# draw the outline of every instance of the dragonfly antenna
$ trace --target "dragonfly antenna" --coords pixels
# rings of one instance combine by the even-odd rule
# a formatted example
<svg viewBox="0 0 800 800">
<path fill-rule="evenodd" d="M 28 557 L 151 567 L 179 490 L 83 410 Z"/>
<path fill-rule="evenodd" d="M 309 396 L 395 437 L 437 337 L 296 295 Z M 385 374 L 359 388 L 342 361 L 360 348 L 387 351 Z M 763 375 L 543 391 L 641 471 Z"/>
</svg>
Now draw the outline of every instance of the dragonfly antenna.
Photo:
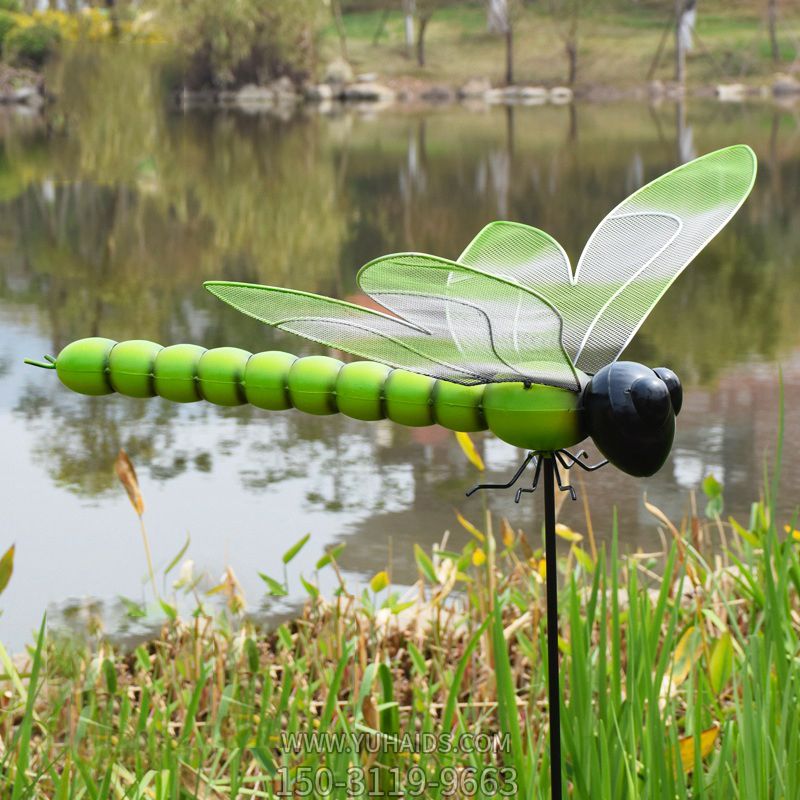
<svg viewBox="0 0 800 800">
<path fill-rule="evenodd" d="M 56 361 L 55 357 L 48 355 L 44 355 L 44 362 L 26 358 L 23 363 L 45 369 L 56 369 Z"/>
</svg>

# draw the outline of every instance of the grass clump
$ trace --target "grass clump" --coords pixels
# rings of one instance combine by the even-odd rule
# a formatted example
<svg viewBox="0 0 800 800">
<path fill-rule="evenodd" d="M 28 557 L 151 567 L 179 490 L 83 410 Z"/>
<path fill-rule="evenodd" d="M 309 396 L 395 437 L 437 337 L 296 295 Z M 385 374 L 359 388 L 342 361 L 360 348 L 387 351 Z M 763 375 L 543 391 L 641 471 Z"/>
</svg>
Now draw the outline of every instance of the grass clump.
<svg viewBox="0 0 800 800">
<path fill-rule="evenodd" d="M 172 612 L 158 637 L 127 652 L 102 641 L 94 647 L 43 635 L 20 671 L 4 654 L 0 768 L 17 797 L 278 797 L 280 792 L 324 796 L 331 782 L 349 786 L 328 796 L 367 797 L 402 789 L 417 796 L 496 796 L 503 787 L 519 797 L 549 797 L 543 556 L 539 544 L 504 521 L 496 531 L 488 514 L 481 523 L 459 518 L 470 540 L 455 550 L 445 541 L 431 553 L 416 548 L 419 582 L 401 592 L 384 570 L 358 595 L 340 578 L 338 592 L 326 599 L 313 580 L 304 581 L 310 600 L 297 618 L 265 634 L 243 616 L 235 576 L 212 590 L 229 597 L 229 611 L 213 617 L 201 606 L 185 621 Z M 566 787 L 574 798 L 789 798 L 800 792 L 800 601 L 800 533 L 778 527 L 768 498 L 755 504 L 748 524 L 721 520 L 721 486 L 713 482 L 705 520 L 693 515 L 676 527 L 658 509 L 648 506 L 671 543 L 662 554 L 620 555 L 613 525 L 609 552 L 561 525 L 561 560 L 562 716 Z M 481 752 L 454 752 L 443 745 L 468 732 Z M 339 747 L 302 737 L 313 732 L 340 735 Z M 338 549 L 321 560 L 317 568 L 338 570 Z M 281 596 L 287 585 L 264 575 L 269 593 Z M 421 752 L 427 735 L 435 752 Z"/>
</svg>

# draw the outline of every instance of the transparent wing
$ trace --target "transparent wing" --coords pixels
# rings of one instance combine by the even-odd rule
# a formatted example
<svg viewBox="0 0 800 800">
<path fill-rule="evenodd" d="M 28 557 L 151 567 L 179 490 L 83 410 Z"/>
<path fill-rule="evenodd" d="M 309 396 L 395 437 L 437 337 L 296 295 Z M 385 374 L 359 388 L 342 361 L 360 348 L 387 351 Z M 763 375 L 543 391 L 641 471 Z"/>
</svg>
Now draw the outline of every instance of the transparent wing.
<svg viewBox="0 0 800 800">
<path fill-rule="evenodd" d="M 568 257 L 557 241 L 544 232 L 528 225 L 503 221 L 490 223 L 478 235 L 459 258 L 459 262 L 488 274 L 501 277 L 533 290 L 559 311 L 563 321 L 562 337 L 564 349 L 575 364 L 585 336 L 599 312 L 629 276 L 659 252 L 677 233 L 679 222 L 667 215 L 649 214 L 625 219 L 623 224 L 607 225 L 597 239 L 604 247 L 621 253 L 616 262 L 608 265 L 603 275 L 575 285 Z M 628 246 L 630 236 L 639 244 L 635 251 Z"/>
<path fill-rule="evenodd" d="M 573 362 L 585 330 L 580 324 L 582 316 L 588 312 L 575 301 L 569 258 L 558 242 L 545 232 L 532 226 L 506 221 L 496 221 L 485 226 L 467 247 L 458 259 L 459 263 L 485 273 L 512 281 L 537 293 L 558 310 L 562 318 L 562 334 L 563 346 Z"/>
<path fill-rule="evenodd" d="M 458 354 L 454 359 L 457 364 L 467 364 L 487 382 L 528 380 L 577 390 L 579 385 L 573 366 L 562 345 L 560 315 L 539 293 L 500 277 L 485 274 L 458 263 L 427 255 L 410 253 L 386 256 L 369 263 L 359 272 L 358 281 L 362 289 L 385 308 L 453 345 Z"/>
<path fill-rule="evenodd" d="M 510 222 L 494 222 L 484 228 L 461 255 L 458 262 L 489 275 L 504 277 L 536 292 L 559 312 L 563 321 L 563 343 L 568 356 L 579 369 L 593 373 L 619 356 L 662 295 L 699 251 L 728 222 L 749 193 L 755 177 L 756 159 L 749 147 L 739 145 L 708 154 L 664 175 L 642 188 L 614 209 L 600 224 L 587 243 L 573 277 L 567 255 L 554 239 L 536 228 Z"/>
<path fill-rule="evenodd" d="M 445 260 L 418 254 L 403 254 L 381 258 L 364 267 L 359 276 L 362 288 L 397 317 L 334 299 L 281 288 L 224 282 L 206 282 L 208 290 L 235 308 L 263 322 L 357 356 L 438 378 L 468 385 L 488 382 L 531 381 L 577 390 L 580 386 L 571 363 L 561 346 L 561 320 L 556 311 L 533 292 Z"/>
<path fill-rule="evenodd" d="M 588 241 L 577 267 L 574 280 L 579 297 L 592 298 L 589 306 L 599 307 L 584 333 L 573 360 L 583 370 L 593 373 L 619 356 L 664 293 L 698 253 L 728 222 L 749 194 L 755 180 L 756 156 L 748 146 L 737 145 L 710 153 L 675 169 L 640 189 L 614 209 L 600 224 Z M 572 320 L 572 312 L 555 304 L 565 318 Z"/>
<path fill-rule="evenodd" d="M 559 243 L 545 232 L 534 227 L 510 221 L 496 221 L 485 226 L 467 247 L 458 259 L 458 263 L 489 274 L 499 276 L 544 293 L 562 292 L 571 285 L 571 271 L 569 258 Z"/>
</svg>

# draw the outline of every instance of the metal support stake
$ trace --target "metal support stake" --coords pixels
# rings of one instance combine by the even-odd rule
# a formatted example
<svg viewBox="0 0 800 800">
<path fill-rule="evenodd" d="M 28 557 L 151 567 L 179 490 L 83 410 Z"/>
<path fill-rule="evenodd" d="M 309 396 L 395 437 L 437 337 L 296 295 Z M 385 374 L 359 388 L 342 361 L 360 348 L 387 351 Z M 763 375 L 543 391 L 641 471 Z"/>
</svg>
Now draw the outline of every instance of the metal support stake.
<svg viewBox="0 0 800 800">
<path fill-rule="evenodd" d="M 495 489 L 510 488 L 518 481 L 530 462 L 535 459 L 536 469 L 531 487 L 518 489 L 514 501 L 519 502 L 522 495 L 536 490 L 542 471 L 544 475 L 545 541 L 548 668 L 550 746 L 551 800 L 562 800 L 562 771 L 560 719 L 559 653 L 558 642 L 559 625 L 558 606 L 558 578 L 556 544 L 555 501 L 555 487 L 556 481 L 561 491 L 569 491 L 572 499 L 577 499 L 571 486 L 562 484 L 556 461 L 567 471 L 576 466 L 588 472 L 592 472 L 607 464 L 607 459 L 591 466 L 581 460 L 587 456 L 585 451 L 574 454 L 566 449 L 552 451 L 530 451 L 521 465 L 509 481 L 502 484 L 480 484 L 467 491 L 467 497 L 482 489 Z"/>
<path fill-rule="evenodd" d="M 555 519 L 554 453 L 545 455 L 543 464 L 544 480 L 545 538 L 547 622 L 548 672 L 550 736 L 549 742 L 550 748 L 551 800 L 562 800 L 562 777 L 560 719 L 559 658 L 558 638 L 559 628 L 558 603 L 558 584 Z"/>
</svg>

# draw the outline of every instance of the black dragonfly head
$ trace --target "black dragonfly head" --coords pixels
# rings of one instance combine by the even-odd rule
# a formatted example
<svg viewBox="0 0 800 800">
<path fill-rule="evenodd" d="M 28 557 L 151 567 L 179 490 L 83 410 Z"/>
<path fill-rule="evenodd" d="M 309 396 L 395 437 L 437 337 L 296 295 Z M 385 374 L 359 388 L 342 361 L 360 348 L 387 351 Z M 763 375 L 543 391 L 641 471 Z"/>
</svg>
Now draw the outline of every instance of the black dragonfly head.
<svg viewBox="0 0 800 800">
<path fill-rule="evenodd" d="M 667 368 L 651 368 L 634 362 L 618 361 L 601 368 L 584 388 L 582 399 L 587 429 L 598 448 L 609 461 L 624 472 L 637 477 L 650 476 L 659 470 L 668 457 L 673 441 L 675 429 L 675 418 L 682 407 L 682 387 L 676 374 Z"/>
</svg>

